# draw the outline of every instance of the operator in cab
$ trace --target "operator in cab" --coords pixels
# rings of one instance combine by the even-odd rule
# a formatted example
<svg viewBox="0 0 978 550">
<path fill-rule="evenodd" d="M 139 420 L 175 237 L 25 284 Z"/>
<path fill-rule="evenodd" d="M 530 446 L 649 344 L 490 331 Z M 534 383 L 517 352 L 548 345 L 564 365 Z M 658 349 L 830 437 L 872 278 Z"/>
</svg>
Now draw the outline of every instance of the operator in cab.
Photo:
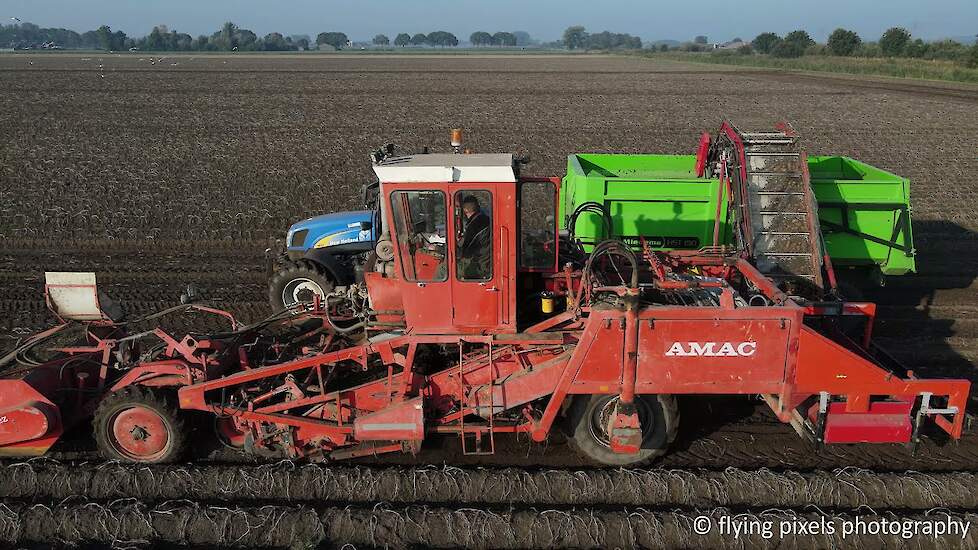
<svg viewBox="0 0 978 550">
<path fill-rule="evenodd" d="M 458 244 L 459 266 L 459 278 L 463 280 L 486 280 L 491 278 L 491 218 L 484 213 L 477 198 L 473 195 L 466 195 L 462 202 L 463 222 L 462 237 Z"/>
</svg>

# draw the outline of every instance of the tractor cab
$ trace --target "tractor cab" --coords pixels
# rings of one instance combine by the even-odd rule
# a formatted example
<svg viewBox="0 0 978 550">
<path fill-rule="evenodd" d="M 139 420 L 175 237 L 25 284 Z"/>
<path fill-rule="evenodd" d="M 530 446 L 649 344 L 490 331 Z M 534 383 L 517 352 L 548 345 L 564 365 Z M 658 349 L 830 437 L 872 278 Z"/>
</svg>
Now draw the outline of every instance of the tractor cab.
<svg viewBox="0 0 978 550">
<path fill-rule="evenodd" d="M 556 216 L 558 179 L 521 179 L 511 154 L 423 154 L 384 158 L 373 166 L 380 182 L 382 230 L 377 247 L 377 264 L 365 274 L 372 306 L 379 320 L 402 321 L 408 330 L 423 334 L 479 333 L 484 334 L 517 332 L 517 277 L 519 272 L 556 270 Z"/>
</svg>

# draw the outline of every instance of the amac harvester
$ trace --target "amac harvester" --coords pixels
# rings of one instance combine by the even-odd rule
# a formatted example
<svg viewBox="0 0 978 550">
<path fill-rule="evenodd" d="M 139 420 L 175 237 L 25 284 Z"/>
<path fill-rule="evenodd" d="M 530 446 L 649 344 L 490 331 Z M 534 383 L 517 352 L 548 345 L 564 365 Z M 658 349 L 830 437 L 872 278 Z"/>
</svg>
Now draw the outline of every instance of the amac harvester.
<svg viewBox="0 0 978 550">
<path fill-rule="evenodd" d="M 418 452 L 433 434 L 455 434 L 465 453 L 492 453 L 499 434 L 524 433 L 541 442 L 559 425 L 582 455 L 600 464 L 638 464 L 665 453 L 680 427 L 676 396 L 700 394 L 759 394 L 781 420 L 815 443 L 913 443 L 930 420 L 955 439 L 962 434 L 969 382 L 919 378 L 871 344 L 875 306 L 840 300 L 821 236 L 804 155 L 790 130 L 750 135 L 728 125 L 702 155 L 702 169 L 721 182 L 731 221 L 732 241 L 693 249 L 657 250 L 643 237 L 628 243 L 609 237 L 587 249 L 558 236 L 559 179 L 522 177 L 511 154 L 376 155 L 374 168 L 379 184 L 376 245 L 356 267 L 354 280 L 247 327 L 229 317 L 226 331 L 175 337 L 147 318 L 124 321 L 107 314 L 91 278 L 51 273 L 46 290 L 51 307 L 65 323 L 27 341 L 3 360 L 0 384 L 0 451 L 10 454 L 41 454 L 71 425 L 92 417 L 98 446 L 107 457 L 160 463 L 178 458 L 187 444 L 186 423 L 190 413 L 210 415 L 225 442 L 260 455 L 332 460 L 386 452 Z M 227 313 L 191 304 L 207 313 Z"/>
</svg>

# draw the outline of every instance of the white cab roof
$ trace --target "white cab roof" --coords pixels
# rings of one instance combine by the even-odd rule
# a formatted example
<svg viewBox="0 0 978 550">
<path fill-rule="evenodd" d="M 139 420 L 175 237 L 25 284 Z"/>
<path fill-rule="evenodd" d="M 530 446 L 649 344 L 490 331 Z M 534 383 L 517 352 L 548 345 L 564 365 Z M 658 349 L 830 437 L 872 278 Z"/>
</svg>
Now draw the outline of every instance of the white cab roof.
<svg viewBox="0 0 978 550">
<path fill-rule="evenodd" d="M 382 183 L 449 182 L 476 182 L 483 183 L 516 182 L 516 175 L 513 169 L 513 158 L 511 154 L 445 154 L 439 153 L 387 158 L 373 167 L 378 178 Z"/>
</svg>

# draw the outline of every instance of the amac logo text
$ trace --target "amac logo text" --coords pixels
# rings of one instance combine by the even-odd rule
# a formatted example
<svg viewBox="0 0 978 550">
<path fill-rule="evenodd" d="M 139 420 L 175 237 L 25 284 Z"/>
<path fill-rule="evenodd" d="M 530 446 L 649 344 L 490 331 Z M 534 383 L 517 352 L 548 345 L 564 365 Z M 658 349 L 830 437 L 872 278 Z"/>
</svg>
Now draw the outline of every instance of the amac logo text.
<svg viewBox="0 0 978 550">
<path fill-rule="evenodd" d="M 674 342 L 670 348 L 665 354 L 665 356 L 675 356 L 690 357 L 694 356 L 713 357 L 748 357 L 754 355 L 757 350 L 757 342 L 742 342 L 738 343 L 726 342 Z"/>
</svg>

